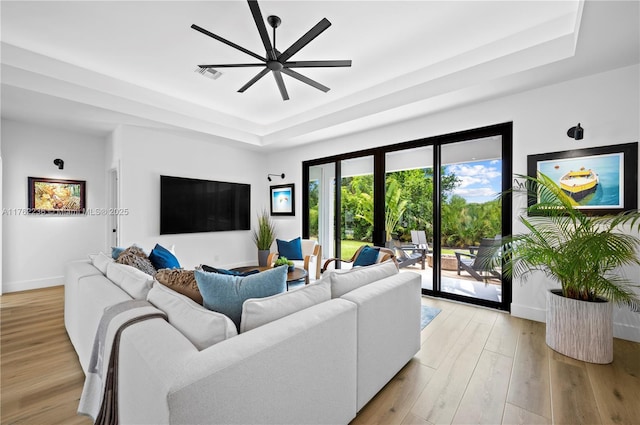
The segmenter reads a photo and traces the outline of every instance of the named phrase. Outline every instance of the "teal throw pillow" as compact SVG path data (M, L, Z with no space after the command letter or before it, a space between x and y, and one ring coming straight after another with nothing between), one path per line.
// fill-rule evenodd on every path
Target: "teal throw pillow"
M285 292L286 288L287 266L282 266L244 277L195 270L195 276L197 285L203 298L204 308L224 314L232 320L239 330L240 326L243 302L251 298L264 298Z
M278 239L276 240L278 249L278 253L280 257L285 257L290 260L303 260L302 250L301 245L301 238L299 237L289 241L280 240Z
M374 248L369 246L365 246L361 251L354 263L353 266L368 266L376 263L379 253L379 248Z
M126 249L122 247L112 247L112 251L111 254L113 259L116 260L117 260L118 256Z
M172 254L169 250L158 244L156 244L154 248L151 252L149 256L150 261L157 270L164 269L169 269L180 268L179 262L173 253Z

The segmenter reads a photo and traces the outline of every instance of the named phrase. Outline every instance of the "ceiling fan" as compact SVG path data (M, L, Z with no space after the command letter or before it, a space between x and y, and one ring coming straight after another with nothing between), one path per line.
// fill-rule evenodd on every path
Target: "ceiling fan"
M242 67L265 67L258 74L237 91L242 93L271 71L273 74L283 100L288 100L289 96L282 77L283 73L320 90L326 92L331 89L293 70L292 68L327 67L351 67L351 60L290 61L291 57L328 28L332 24L324 18L283 52L279 52L276 48L276 29L281 23L281 18L272 15L267 17L267 21L273 29L273 45L270 39L257 0L247 0L266 52L266 58L242 47L194 24L190 27L200 32L249 55L261 61L263 63L219 64L198 65L200 69Z

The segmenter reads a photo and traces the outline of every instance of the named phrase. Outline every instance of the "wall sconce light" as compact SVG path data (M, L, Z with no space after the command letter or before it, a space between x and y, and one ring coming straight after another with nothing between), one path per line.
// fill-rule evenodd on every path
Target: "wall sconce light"
M62 159L58 158L57 158L53 160L54 165L58 166L58 169L62 170L64 167L64 161Z
M281 174L268 174L268 181L272 181L271 176L279 176L283 179L285 178L285 174L283 173Z
M584 128L582 128L579 122L578 125L574 127L571 127L567 132L568 137L570 137L576 140L580 140L583 139L584 133Z

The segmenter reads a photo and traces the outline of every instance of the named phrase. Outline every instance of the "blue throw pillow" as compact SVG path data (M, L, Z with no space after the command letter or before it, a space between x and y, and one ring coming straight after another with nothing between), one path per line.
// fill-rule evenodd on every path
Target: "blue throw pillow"
M158 244L156 244L154 248L150 253L149 258L154 267L158 270L163 269L167 269L180 268L180 265L176 257L167 249Z
M233 321L239 330L240 326L243 302L250 298L264 298L284 292L286 289L287 267L281 266L245 277L206 272L195 269L195 276L197 285L203 298L203 304L205 308L224 314Z
M117 260L118 256L126 249L122 247L112 247L111 255L114 260Z
M285 257L290 260L303 260L302 250L301 245L301 238L299 237L290 241L276 240L278 249L278 253L280 257Z
M379 252L379 248L374 248L369 246L365 246L361 251L354 263L353 266L368 266L376 263L378 256Z

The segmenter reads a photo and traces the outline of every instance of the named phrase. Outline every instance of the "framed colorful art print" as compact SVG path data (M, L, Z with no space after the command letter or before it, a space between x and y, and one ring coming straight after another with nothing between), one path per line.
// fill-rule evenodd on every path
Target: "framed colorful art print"
M28 177L28 212L31 214L80 214L85 212L85 190L86 182L79 180L53 179L48 178Z
M637 208L637 188L638 142L631 143L533 155L528 155L528 175L533 178L540 172L553 179L576 203L575 208L580 209L589 214L598 215L612 214ZM529 199L529 205L533 205L537 199Z

